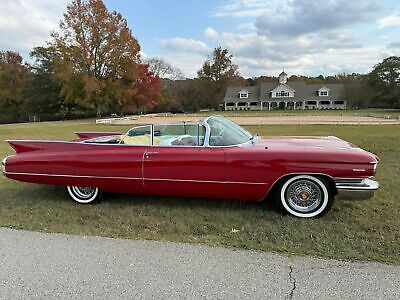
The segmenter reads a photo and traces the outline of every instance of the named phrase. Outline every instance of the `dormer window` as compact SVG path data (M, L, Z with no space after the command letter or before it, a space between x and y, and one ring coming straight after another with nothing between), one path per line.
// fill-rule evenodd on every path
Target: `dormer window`
M242 99L247 99L249 94L248 91L244 90L243 90L239 92L239 98Z
M329 89L327 87L323 87L321 88L317 91L317 95L320 96L329 96Z

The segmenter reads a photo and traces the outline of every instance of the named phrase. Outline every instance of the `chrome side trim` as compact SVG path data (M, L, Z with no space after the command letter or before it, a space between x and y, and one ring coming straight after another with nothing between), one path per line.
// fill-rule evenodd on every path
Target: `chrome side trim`
M182 182L186 182L205 183L209 183L228 184L239 184L258 185L266 185L266 183L252 182L243 182L223 181L216 181L204 180L200 180L180 179L173 179L153 178L144 178L144 180L155 181L167 181Z
M103 176L99 176L79 175L74 175L58 174L54 174L36 173L32 173L14 172L6 172L6 174L13 175L35 176L42 176L57 177L61 177L80 178L84 178L103 179L114 179L133 180L142 180L142 178L130 177L121 177Z
M135 180L141 180L158 181L162 181L185 182L205 183L228 184L238 184L261 185L266 185L266 183L252 182L244 182L222 181L214 181L202 180L180 179L173 179L165 178L167 179L157 178L148 178L126 177L121 177L101 176L97 176L75 175L55 174L33 173L10 172L5 173L11 175L39 176L60 177L82 178L105 179L112 179Z
M338 199L357 200L365 200L373 197L375 191L380 187L378 182L368 178L335 178L335 184L338 194Z

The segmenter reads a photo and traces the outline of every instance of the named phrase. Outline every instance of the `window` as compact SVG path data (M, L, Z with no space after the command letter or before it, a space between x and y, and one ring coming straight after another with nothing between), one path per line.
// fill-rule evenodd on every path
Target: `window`
M332 103L329 101L320 101L320 104L323 105L329 105Z
M184 123L180 124L166 124L154 125L154 145L161 146L200 146L204 145L205 129L203 125L197 124Z
M289 92L283 91L283 90L281 91L276 93L276 97L288 97L290 96Z
M342 100L338 100L334 101L334 104L339 105L343 105L344 103L344 101Z
M250 102L250 106L258 106L258 102Z
M239 102L238 105L239 107L243 107L246 106L246 102Z
M226 103L226 106L228 107L232 107L236 104L232 103Z
M306 101L307 105L315 105L318 103L315 101L307 101L307 103Z
M248 97L248 92L246 91L240 91L239 94L239 98L242 99L247 99Z
M319 91L319 96L328 96L328 91Z

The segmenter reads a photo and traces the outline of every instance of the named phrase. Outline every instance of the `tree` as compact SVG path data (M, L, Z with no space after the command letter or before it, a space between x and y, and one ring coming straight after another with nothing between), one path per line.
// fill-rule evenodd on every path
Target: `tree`
M23 96L22 92L25 84L29 76L29 71L26 65L22 64L22 58L19 53L11 51L0 51L0 113L3 118L7 118L9 120L14 120L22 116L21 104L23 103Z
M184 79L183 73L177 68L173 66L161 58L150 58L145 61L149 66L149 70L155 75L162 79L179 80Z
M219 104L221 103L228 85L240 80L240 76L238 70L238 66L232 62L233 57L227 49L223 49L220 47L216 47L213 51L212 55L207 58L202 67L198 72L198 76L200 80L200 91L201 91L203 100L201 104L202 108L218 108Z
M53 61L55 56L55 50L51 47L35 47L29 56L35 60L34 64L30 66L32 73L29 80L28 80L23 92L25 100L24 110L33 114L54 114L62 111L64 105L63 100L60 96L61 87L59 83L55 80L54 75Z
M378 104L382 101L386 106L395 107L400 107L400 57L396 56L392 56L386 58L380 63L374 66L373 70L368 75L370 84L376 89L377 95L376 100Z
M120 13L108 11L102 0L75 0L68 6L60 25L60 31L52 33L52 39L50 46L55 49L54 70L55 76L61 85L61 94L67 103L76 103L85 107L94 109L98 114L110 107L116 108L120 102L116 95L122 93L118 89L124 86L120 81L128 77L132 77L132 72L137 71L143 76L153 76L152 80L158 79L148 72L141 72L140 61L140 46L128 27L127 22ZM134 99L134 94L140 87L130 85L130 99ZM150 78L143 78L143 80L135 80L136 83L147 82ZM145 99L151 102L155 99Z
M342 82L344 86L344 97L347 102L347 106L350 108L364 108L369 106L371 102L375 95L375 91L368 83L368 79L366 75L354 74L345 76L341 76L340 82Z
M146 112L157 104L160 98L162 86L160 79L151 72L147 64L132 64L131 69L123 75L117 95L119 100L119 103L123 113L130 112Z
M220 47L218 47L213 50L212 56L208 57L204 63L201 70L198 71L198 77L201 78L216 82L219 82L235 78L240 76L238 72L238 66L232 62L233 55L229 54L228 49L223 49Z

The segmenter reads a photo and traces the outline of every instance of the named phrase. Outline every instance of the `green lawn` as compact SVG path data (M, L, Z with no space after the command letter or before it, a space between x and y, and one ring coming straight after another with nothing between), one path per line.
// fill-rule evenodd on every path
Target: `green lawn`
M97 205L82 206L70 200L63 188L22 183L12 181L0 176L0 226L50 232L58 232L137 239L147 239L199 243L211 245L283 252L344 259L373 260L400 264L400 127L395 125L361 126L280 125L276 126L248 127L252 131L264 135L335 135L359 145L381 156L381 162L378 167L377 179L381 184L381 188L371 200L360 202L336 201L331 212L321 219L309 220L298 219L278 213L270 203L251 203L230 201L155 197L127 195L108 195L104 201ZM12 149L2 140L9 139L73 139L73 131L95 130L100 131L124 130L128 127L106 126L94 125L92 120L10 125L0 126L0 157L13 153ZM238 233L231 233L232 229L238 229Z

